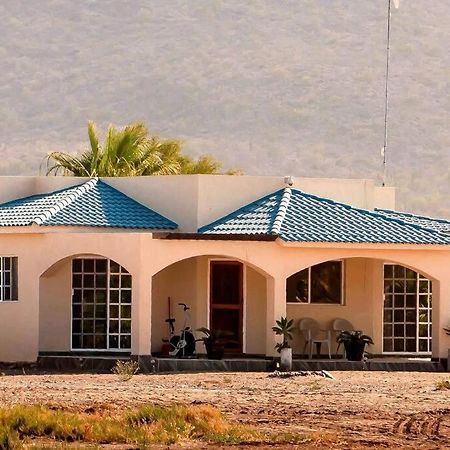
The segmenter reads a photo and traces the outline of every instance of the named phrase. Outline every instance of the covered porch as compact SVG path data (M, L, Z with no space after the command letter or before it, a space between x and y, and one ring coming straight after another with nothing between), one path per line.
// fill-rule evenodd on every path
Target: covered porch
M382 258L380 252L365 252L288 248L276 245L280 255L273 257L280 261L289 252L289 262L284 265L283 272L271 273L255 264L256 257L246 261L239 255L212 253L182 258L165 266L147 278L129 271L117 262L102 255L76 255L63 259L44 272L40 280L39 325L39 356L116 357L132 355L163 360L165 354L164 343L170 336L167 318L175 318L175 332L179 333L184 324L183 308L177 303L184 303L189 306L191 325L196 337L201 337L195 330L204 327L229 331L232 336L225 357L232 360L271 360L278 355L274 348L277 340L271 329L277 319L284 315L294 320L296 329L292 343L295 360L308 360L305 350L305 337L298 326L302 319L309 318L316 320L325 336L329 331L331 360L343 361L342 349L337 353L336 332L332 327L334 319L345 319L355 328L373 337L374 345L367 349L372 358L390 358L410 360L420 358L439 360L446 356L439 344L442 334L443 316L439 314L442 289L440 281L408 264ZM328 347L323 344L319 355L313 347L313 361L328 359ZM205 349L201 342L196 343L196 357L205 360ZM241 244L252 249L253 241ZM140 282L148 279L147 290ZM147 336L144 342L140 336Z

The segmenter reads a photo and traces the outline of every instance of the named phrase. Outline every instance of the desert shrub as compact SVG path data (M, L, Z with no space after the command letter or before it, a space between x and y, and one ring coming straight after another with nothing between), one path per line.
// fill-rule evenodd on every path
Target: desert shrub
M450 390L450 381L448 380L441 380L437 382L436 383L436 390Z
M20 448L18 434L8 429L1 426L0 427L0 450L9 450L17 448Z
M113 368L112 367L112 372L118 376L121 381L127 381L131 379L139 370L139 366L138 362L133 360L129 360L125 361L117 360Z

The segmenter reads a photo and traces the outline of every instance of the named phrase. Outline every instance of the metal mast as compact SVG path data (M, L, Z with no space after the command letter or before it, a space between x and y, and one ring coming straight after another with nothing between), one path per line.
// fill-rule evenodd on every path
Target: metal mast
M383 162L383 172L382 185L386 186L387 170L387 156L388 134L388 114L389 84L389 73L390 51L390 41L391 19L391 5L392 1L394 2L395 9L399 7L399 0L392 0L387 0L388 4L387 23L387 36L386 59L385 86L385 96L384 129L384 141L382 150Z

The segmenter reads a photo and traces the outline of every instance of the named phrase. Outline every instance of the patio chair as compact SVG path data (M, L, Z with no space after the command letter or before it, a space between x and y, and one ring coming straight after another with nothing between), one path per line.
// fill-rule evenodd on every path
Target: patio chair
M348 320L344 319L338 318L334 320L332 324L332 328L335 334L336 339L341 331L354 331L355 329L351 323ZM339 343L336 350L336 354L339 354L339 350L341 345L341 343ZM343 345L343 356L345 359L345 348Z
M322 330L318 322L311 318L304 318L299 321L299 329L302 334L304 338L305 342L303 350L303 354L305 354L306 347L309 346L309 359L312 359L312 349L313 345L316 345L317 352L320 357L320 349L322 344L327 344L328 355L331 360L331 330ZM325 338L322 336L326 336Z

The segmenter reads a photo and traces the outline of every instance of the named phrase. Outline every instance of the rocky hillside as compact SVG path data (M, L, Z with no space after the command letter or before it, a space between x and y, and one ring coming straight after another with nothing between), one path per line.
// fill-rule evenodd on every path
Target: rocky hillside
M0 6L2 20L0 46L0 174L35 174L48 150L80 150L86 140L86 123L89 118L103 126L110 122L121 124L142 118L156 134L184 139L187 152L194 154L208 152L222 159L226 166L238 167L248 174L292 174L306 176L363 177L380 179L383 135L383 103L387 0L286 0L281 2L229 0L39 0L2 0ZM389 162L389 183L399 187L399 209L450 217L450 127L450 6L448 0L404 0L392 16L391 107Z

